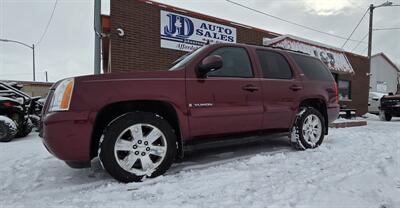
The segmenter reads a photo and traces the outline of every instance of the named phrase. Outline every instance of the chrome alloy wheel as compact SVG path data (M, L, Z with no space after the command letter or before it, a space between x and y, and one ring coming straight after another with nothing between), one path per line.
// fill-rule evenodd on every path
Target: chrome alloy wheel
M151 175L161 163L164 159L167 151L167 143L165 135L156 127L150 124L138 123L127 128L119 135L115 143L114 152L115 157L120 167L129 172L138 175Z
M314 147L316 145L320 138L322 133L322 125L321 121L317 115L311 114L312 115L308 115L304 120L302 128L302 132L304 140L309 144Z

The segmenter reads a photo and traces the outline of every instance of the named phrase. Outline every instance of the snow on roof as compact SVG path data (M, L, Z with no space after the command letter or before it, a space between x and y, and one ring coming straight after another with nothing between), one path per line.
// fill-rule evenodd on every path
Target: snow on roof
M345 52L345 51L339 48L329 45L325 44L320 42L314 41L296 36L287 34L285 35L279 36L279 37L268 40L265 44L268 45L272 45L270 44L276 43L284 39L288 38L302 42L317 46L322 47L329 49L334 50L341 52Z
M355 73L347 57L345 52L341 49L321 43L313 41L290 35L284 35L270 40L266 40L263 44L266 45L271 46L293 50L303 52L320 59L321 61L325 63L330 70L339 73Z

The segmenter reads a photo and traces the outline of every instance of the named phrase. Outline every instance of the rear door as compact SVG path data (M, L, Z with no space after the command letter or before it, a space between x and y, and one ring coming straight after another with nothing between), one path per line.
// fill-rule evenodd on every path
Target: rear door
M225 46L213 50L209 55L220 55L223 59L223 68L209 73L206 78L197 78L194 72L196 65L186 69L190 71L187 81L187 100L189 108L189 123L192 137L197 137L213 135L224 135L259 130L261 126L263 114L263 105L260 80L255 78L254 67L248 52L246 48L240 47Z
M291 128L293 118L298 108L299 100L303 88L302 83L299 77L291 67L285 56L277 52L269 50L257 49L256 52L259 62L259 66L261 69L263 78L261 80L262 90L263 88L264 105L265 109L263 121L263 129Z

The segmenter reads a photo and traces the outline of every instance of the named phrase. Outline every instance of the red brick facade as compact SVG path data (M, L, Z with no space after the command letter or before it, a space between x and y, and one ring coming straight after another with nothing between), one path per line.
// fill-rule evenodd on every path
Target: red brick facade
M120 0L116 1L111 1L110 16L110 23L111 61L110 68L104 69L104 71L118 72L136 70L165 70L170 68L172 62L187 52L163 48L160 47L160 10L170 11L176 13L232 27L236 28L237 32L237 42L250 44L261 45L264 37L269 38L274 38L279 36L280 34L275 33L251 27L245 26L225 20L188 11L149 1L135 0ZM349 108L356 108L359 115L363 114L367 112L369 78L365 75L370 71L367 57L358 56L348 53L348 58L357 74L353 75L340 75L339 78L351 80L352 90L352 101L345 103ZM103 40L103 60L109 60L104 55L108 55L108 43ZM126 34L122 37L118 36L116 30L121 27Z

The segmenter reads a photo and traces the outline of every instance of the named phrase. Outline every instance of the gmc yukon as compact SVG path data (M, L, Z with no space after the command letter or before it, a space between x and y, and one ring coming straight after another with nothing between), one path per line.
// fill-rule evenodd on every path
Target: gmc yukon
M328 124L337 118L339 111L337 86L328 68L318 59L302 53L287 50L241 44L215 44L202 47L178 59L169 71L138 71L76 77L62 80L55 84L50 91L43 113L43 126L41 134L45 146L54 155L72 167L87 167L93 158L98 157L106 171L117 180L124 182L140 181L146 177L155 177L165 173L175 160L183 157L184 151L203 144L217 144L232 141L248 141L244 138L263 136L288 134L290 143L296 148L301 150L318 147L328 133Z

